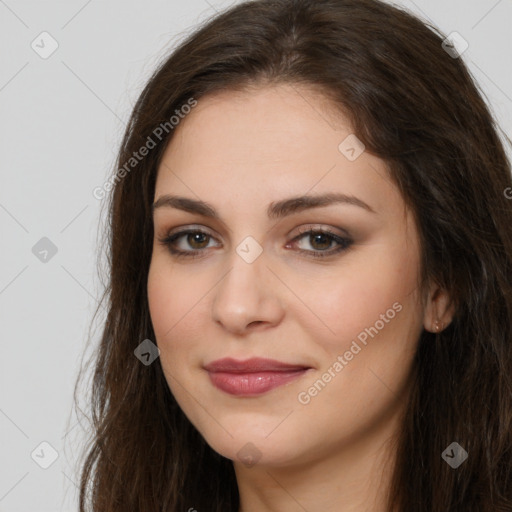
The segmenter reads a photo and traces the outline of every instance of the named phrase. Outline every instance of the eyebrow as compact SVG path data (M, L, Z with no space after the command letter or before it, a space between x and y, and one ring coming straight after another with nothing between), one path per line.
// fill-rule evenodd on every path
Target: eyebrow
M306 195L290 198L275 202L270 203L267 209L267 214L270 219L277 219L312 208L323 207L335 204L345 204L359 207L371 213L378 213L366 203L357 197L340 193L328 193L321 195ZM162 195L158 200L153 203L152 208L153 213L158 209L163 207L180 209L184 211L201 215L210 218L219 219L220 217L214 208L209 204L203 201L181 196L167 195Z

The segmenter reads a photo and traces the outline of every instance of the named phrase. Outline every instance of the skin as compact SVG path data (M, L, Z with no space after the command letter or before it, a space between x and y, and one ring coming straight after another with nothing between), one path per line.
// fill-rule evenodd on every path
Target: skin
M364 151L354 162L349 160L337 147L352 131L348 122L325 97L311 87L284 85L260 85L240 92L225 91L204 97L177 128L158 169L154 201L169 193L206 202L218 211L219 220L165 206L154 210L155 239L148 280L149 306L162 366L170 388L183 411L213 449L233 461L241 499L240 512L297 511L349 512L382 511L393 464L393 441L407 397L414 354L421 329L433 330L436 319L446 327L451 318L446 293L434 285L423 291L418 286L421 250L416 225L383 161ZM265 357L312 367L304 376L257 397L234 397L214 387L202 365L224 357L242 358ZM375 212L354 205L339 203L304 210L276 220L267 218L267 205L294 196L333 193L352 195L367 203ZM353 357L306 405L298 400L344 354L362 331L374 325L396 302L402 307ZM199 258L175 257L161 241L168 233L197 227L212 236L201 238L182 236L174 245L185 251L202 251ZM354 241L345 250L324 258L314 258L311 253L330 252L339 245L331 239L318 240L300 232L322 228ZM235 251L248 235L256 240L263 252L250 264ZM258 463L251 465L239 453L253 452Z

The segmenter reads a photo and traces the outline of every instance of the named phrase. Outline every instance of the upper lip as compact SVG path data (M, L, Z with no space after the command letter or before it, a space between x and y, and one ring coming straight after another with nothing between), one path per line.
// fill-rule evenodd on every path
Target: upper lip
M204 366L207 371L214 372L245 373L251 373L267 371L288 371L308 369L308 366L300 364L292 364L283 362L276 360L264 358L252 358L242 361L231 358L224 358L222 359L216 360Z

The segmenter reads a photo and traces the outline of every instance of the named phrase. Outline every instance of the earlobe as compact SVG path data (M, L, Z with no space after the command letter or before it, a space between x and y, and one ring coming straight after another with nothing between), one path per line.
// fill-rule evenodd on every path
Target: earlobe
M424 321L423 321L425 330L436 334L442 332L452 321L455 311L455 307L447 291L443 289L435 283L431 288L430 292L428 295L424 313Z

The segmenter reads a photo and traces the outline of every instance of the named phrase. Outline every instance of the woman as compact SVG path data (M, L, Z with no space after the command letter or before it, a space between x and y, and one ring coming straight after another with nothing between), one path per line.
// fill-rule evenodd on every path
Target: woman
M440 33L405 12L375 0L259 0L238 5L215 17L184 41L152 76L136 104L119 153L110 206L108 315L97 357L92 400L95 432L82 472L80 510L102 511L366 511L435 512L512 510L512 208L506 192L511 186L510 166L491 116L453 44L447 45Z

